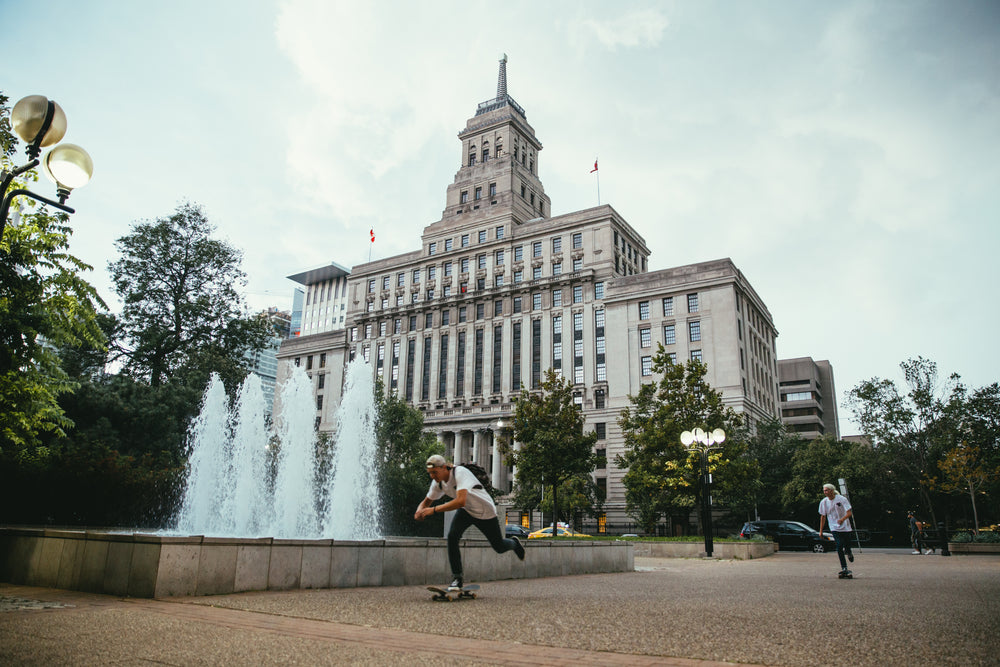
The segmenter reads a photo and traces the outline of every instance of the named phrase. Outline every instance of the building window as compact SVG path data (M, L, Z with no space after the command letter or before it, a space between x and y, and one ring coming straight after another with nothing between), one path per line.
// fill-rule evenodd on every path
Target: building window
M532 277L535 281L541 279L542 275L542 270L540 266L532 267Z
M561 275L562 271L562 262L556 262L552 264L552 276Z
M468 247L469 245L470 239L469 234L463 234L461 237L461 247Z
M443 297L447 297L451 296L451 285L447 285L443 287Z
M536 389L540 388L541 368L541 319L533 319L531 323L532 332L531 337L531 388Z
M582 258L575 258L572 262L573 271L576 272L582 270L583 266L583 262Z
M672 364L676 364L677 356L675 352L671 352L667 354L667 362Z
M562 307L562 289L556 289L552 291L552 307Z
M572 233L572 245L573 249L581 249L583 246L582 237L582 233Z
M578 304L583 302L583 289L582 285L578 285L573 287L573 303Z
M408 331L415 331L417 327L417 315L411 315L408 322L409 326Z
M663 316L671 316L674 314L673 307L673 297L664 297L662 300Z
M651 346L651 328L643 328L639 330L640 343L640 347L647 348Z
M668 325L664 325L663 333L664 341L664 345L671 345L675 344L676 340L675 326L673 323Z
M467 313L466 306L460 306L459 309L459 314L458 319L459 323L467 322Z
M607 438L606 431L606 422L595 423L595 433L598 440L604 440Z
M460 203L464 204L468 202L468 191L462 191L460 195ZM470 156L470 160L474 160L474 156Z
M427 275L428 281L433 282L436 278L436 266L428 266L427 269Z
M323 404L323 395L317 395L316 400L316 409L318 410L322 410Z
M522 297L518 296L513 298L513 313L522 313Z
M649 309L649 301L644 301L639 303L639 320L648 320L650 316Z
M420 269L414 269L412 272L411 283L415 285L420 283Z
M453 239L450 238L445 240L445 251L451 251L453 248Z
M434 297L434 289L427 289L426 292L426 297L424 297L428 300L432 300Z
M599 300L604 298L604 281L600 282L596 282L594 286L594 295L595 299Z
M651 356L642 356L641 359L641 376L648 376L652 375L652 360Z
M486 269L487 261L487 254L481 254L477 256L477 268L482 270Z
M376 281L373 279L368 281L368 293L374 293L375 291L375 287Z
M465 365L466 347L466 332L460 331L458 335L456 357L456 396L464 396Z
M441 326L450 325L450 309L445 309L441 311Z
M424 328L429 329L433 328L433 312L429 312L425 314L425 321Z
M501 267L504 263L504 250L497 250L495 253L495 264Z
M501 274L494 276L494 283L495 287L502 287L504 283L504 278L502 274Z
M479 302L476 306L476 320L480 320L484 319L485 313L485 304Z
M523 278L523 270L518 270L513 272L513 282L516 284L522 282Z
M446 397L447 391L447 373L448 363L447 359L448 355L449 335L443 334L440 338L439 369L438 370L438 399L442 399ZM447 311L444 311L443 315L447 315Z
M552 240L552 252L553 254L561 252L561 237L553 237Z
M519 245L514 247L514 260L515 262L519 261L523 261L523 246Z
M541 303L542 303L541 298L541 293L533 293L532 296L532 310L540 310L542 306Z
M379 323L379 337L386 337L387 327L387 321L384 320ZM321 358L321 362L325 364L325 353Z
M482 187L478 185L475 189L474 194L474 198L476 201L481 200L482 196Z
M700 322L698 321L688 322L689 334L689 340L692 342L696 342L701 340Z
M698 293L687 294L687 298L688 312L691 313L698 312L699 308Z
M452 261L444 262L443 273L444 277L452 276Z
M401 333L401 318L395 318L394 321L393 327L394 333L395 334L397 335Z
M495 236L498 240L504 238L504 226L496 226L496 230ZM490 196L495 198L496 194L496 184L494 183L490 185Z
M437 244L436 242L430 242L428 246L428 254L433 256L436 252Z
M690 354L690 358L697 361L701 362L703 359L701 350L692 350Z
M469 269L469 258L462 258L460 261L460 273L468 273Z
M478 232L478 242L481 244L486 242L487 240L487 232L484 230L482 230Z
M542 256L542 241L537 241L532 243L532 256L537 258Z
M598 389L594 391L594 401L596 409L603 409L606 407L605 392L603 389Z
M494 317L503 315L503 299L496 299L494 302Z

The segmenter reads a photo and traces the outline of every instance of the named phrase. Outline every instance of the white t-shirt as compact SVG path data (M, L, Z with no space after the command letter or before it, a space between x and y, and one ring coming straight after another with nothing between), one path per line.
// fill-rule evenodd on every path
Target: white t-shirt
M844 518L847 512L851 507L849 502L843 495L837 494L832 500L826 497L821 500L818 509L818 513L826 516L831 531L843 532L847 532L851 531L850 518Z
M482 487L479 481L471 471L459 464L452 468L448 481L441 483L440 489L438 482L432 481L426 497L432 501L436 500L446 495L451 498L457 497L457 490L463 489L467 490L466 503L464 509L473 517L477 519L489 519L497 516L496 509L491 496ZM481 488L472 488L477 486Z

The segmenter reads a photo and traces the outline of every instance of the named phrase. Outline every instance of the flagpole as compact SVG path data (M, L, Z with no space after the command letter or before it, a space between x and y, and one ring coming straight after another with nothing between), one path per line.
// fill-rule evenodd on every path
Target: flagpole
M600 193L599 174L599 170L597 173L597 202L599 207L601 203L600 197Z

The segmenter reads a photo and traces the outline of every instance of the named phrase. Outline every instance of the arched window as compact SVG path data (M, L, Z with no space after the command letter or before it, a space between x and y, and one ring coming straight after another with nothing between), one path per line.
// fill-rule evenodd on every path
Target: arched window
M469 157L468 166L474 166L476 161L476 145L470 145L469 150Z
M488 161L489 157L490 150L488 141L484 141L482 151L482 161L484 162Z

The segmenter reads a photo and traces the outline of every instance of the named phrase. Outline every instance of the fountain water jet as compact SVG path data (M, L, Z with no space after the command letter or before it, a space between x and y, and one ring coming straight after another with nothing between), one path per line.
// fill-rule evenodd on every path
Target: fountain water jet
M302 368L296 367L279 389L280 412L275 416L274 434L269 434L264 421L264 403L259 378L250 374L240 388L235 409L231 413L221 381L214 375L206 391L200 414L191 427L188 481L174 533L235 537L374 539L380 537L381 506L376 469L375 418L373 376L370 364L360 357L348 365L342 402L336 415L337 435L332 461L323 466L314 428L315 409L311 380ZM277 447L276 455L269 458L269 446ZM328 470L320 479L319 470Z

